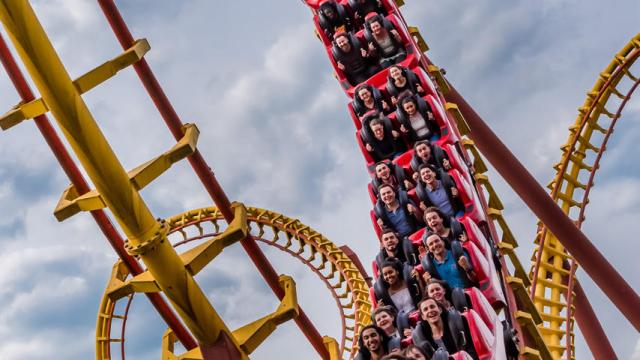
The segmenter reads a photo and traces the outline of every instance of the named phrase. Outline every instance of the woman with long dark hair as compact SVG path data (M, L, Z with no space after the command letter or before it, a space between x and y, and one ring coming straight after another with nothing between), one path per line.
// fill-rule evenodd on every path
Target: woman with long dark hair
M419 303L419 309L422 320L418 324L413 332L413 342L423 349L434 352L440 348L444 349L451 354L464 350L475 359L478 359L467 324L463 317L455 310L447 311L439 302L432 298L427 298Z
M379 327L375 325L367 325L361 331L358 340L358 344L359 348L358 353L355 358L357 360L378 360L389 353L390 349L389 348L390 337Z
M394 258L389 258L383 262L380 276L374 287L378 301L382 301L386 305L394 307L399 314L402 310L407 314L416 309L417 304L421 298L423 292L421 280L419 274L411 267L402 263L398 260Z

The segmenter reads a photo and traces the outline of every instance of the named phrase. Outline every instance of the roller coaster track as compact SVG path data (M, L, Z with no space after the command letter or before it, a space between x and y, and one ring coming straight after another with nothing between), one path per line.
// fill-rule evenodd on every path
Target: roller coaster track
M640 54L640 34L636 34L617 54L601 74L581 107L575 123L569 127L570 137L562 147L562 158L554 167L557 171L553 181L548 185L552 197L575 222L579 228L585 220L585 212L594 183L595 176L616 124L629 100L640 83L640 79L631 71ZM574 358L574 331L575 293L577 282L575 275L578 265L557 239L544 225L540 223L535 241L537 245L532 258L534 262L530 273L532 281L530 289L531 296L544 321L540 329L554 357L561 358L564 352L567 359ZM592 327L596 324L584 324Z
M527 292L530 282L526 272L515 252L518 244L502 213L504 206L485 173L488 169L473 141L467 136L470 131L463 115L456 104L452 102L446 102L442 96L450 91L449 86L443 72L424 55L420 61L420 65L429 72L437 84L441 93L440 97L445 104L446 114L451 124L457 124L452 129L460 138L460 145L465 151L460 152L468 164L472 164L472 174L475 181L475 187L485 214L489 220L487 224L493 242L500 253L499 260L502 265L500 269L507 302L507 311L505 315L511 325L516 329L522 345L520 350L521 356L527 359L552 359L551 354L539 329L542 319ZM422 52L428 51L428 46L417 28L404 24L407 28L412 37L411 41L414 47ZM398 8L404 5L404 1L395 1ZM399 10L400 17L404 20Z
M352 358L357 351L356 336L360 328L370 323L372 306L369 299L369 285L363 276L364 272L350 257L350 250L345 247L338 247L321 234L297 220L272 211L253 207L247 207L247 220L254 239L285 252L296 258L312 270L324 283L333 296L342 320L342 331L339 352L343 357ZM121 307L111 300L106 290L101 302L96 327L96 349L97 359L102 360L112 359L112 344L120 344L120 358L125 359L124 341L126 324L132 296L121 298L126 304ZM195 241L202 241L220 234L225 229L224 219L220 211L214 207L188 211L168 219L170 238L176 247ZM109 284L114 280L125 281L130 275L120 260L114 267ZM115 319L119 325L119 331L114 331ZM124 309L123 313L116 313L116 309Z
M143 57L148 48L145 40L134 41L112 0L98 0L125 53L72 82L26 1L19 2L3 1L0 14L32 76L36 78L44 99L35 99L4 43L0 40L2 60L24 101L0 119L3 130L30 118L34 119L74 185L62 199L75 206L74 210L61 205L55 215L64 218L81 211L90 211L122 260L114 266L111 279L101 303L96 328L96 355L98 359L111 359L113 344L120 344L120 354L124 360L125 331L133 296L113 297L113 284L123 284L141 275L150 274L140 265L139 259L158 265L156 248L167 248L166 238L174 247L193 242L217 240L245 216L248 232L243 234L241 243L273 291L282 301L281 306L294 304L295 310L289 312L322 358L353 357L357 350L357 335L361 327L369 323L372 306L368 298L370 285L360 263L347 247L338 247L298 220L264 209L248 208L243 216L238 216L196 147L197 128L181 123ZM129 65L134 67L173 135L181 146L160 156L165 163L151 170L146 168L152 161L127 174L117 167L104 166L122 182L123 194L132 194L164 172L174 162L187 157L217 207L191 210L164 221L155 220L149 210L130 213L128 207L112 205L145 204L138 197L132 201L113 192L115 185L91 179L103 187L92 192L44 115L51 109L66 130L75 131L81 127L70 123L67 114L74 121L90 124L93 120L88 110L84 113L81 95ZM488 222L491 239L498 250L507 305L505 317L516 328L523 343L521 356L528 359L560 358L565 350L570 359L573 355L573 330L572 313L577 265L551 234L542 226L536 241L539 246L530 280L514 252L517 243L502 214L503 206L485 173L487 169L473 141L468 137L469 128L456 103L446 101L447 118L458 126L452 130L459 135L463 156L473 167L474 184ZM575 125L570 128L571 138L563 148L563 159L556 167L558 171L556 178L550 185L553 197L571 217L573 208L579 209L576 220L579 226L584 220L584 212L595 174L617 119L639 83L630 70L640 52L640 37L636 36L616 57L589 94ZM183 292L152 278L155 288L145 291L170 328L163 340L163 358L174 359L193 358L173 356L173 343L179 340L190 353L200 344L205 359L216 358L220 339L227 335L234 336L230 358L244 358L267 336L254 331L241 345L236 332L228 333L224 322L215 320L215 329L223 333L212 345L212 332L202 331L209 317L184 312L208 303L205 297L191 298L197 285ZM342 319L342 337L339 344L326 337L322 338L296 302L290 286L286 287L257 245L256 241L272 246L293 256L311 269L325 284L334 298ZM104 150L109 146L95 146L94 140L108 142L97 133L66 134L79 154L90 153L97 148ZM424 57L420 63L435 79L444 94L450 90L441 71ZM173 247L160 255L170 260L172 275L186 274ZM128 246L103 211L103 207L109 207L129 237ZM426 51L427 47L416 28L407 27L414 48ZM156 288L164 291L192 332L186 330ZM79 158L86 169L104 163L92 156L84 156ZM191 281L196 270L185 276L170 276L158 271L163 281L186 278ZM621 100L615 113L606 109L612 94ZM175 301L188 294L188 306L175 306ZM104 181L102 171L88 171L90 177ZM596 133L605 135L598 147L591 142ZM107 160L118 160L106 151L95 151ZM623 80L633 81L628 90L619 90ZM73 108L83 110L82 116L62 110ZM287 319L283 316L276 320L270 319L269 327ZM612 119L606 127L599 124L600 118ZM73 100L58 95L67 92L73 95ZM586 183L579 180L582 174L589 175ZM141 213L145 219L136 223ZM120 299L125 306L115 306ZM140 177L142 170L150 170ZM396 0L397 7L404 1ZM566 345L560 345L564 336Z

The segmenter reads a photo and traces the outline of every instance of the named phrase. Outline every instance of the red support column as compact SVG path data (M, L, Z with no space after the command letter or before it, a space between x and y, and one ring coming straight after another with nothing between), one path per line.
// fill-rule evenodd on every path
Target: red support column
M448 101L456 103L466 120L471 130L470 136L487 159L541 221L548 227L594 281L638 331L640 331L640 297L589 240L563 212L527 170L484 122L451 84L451 91L444 95Z
M605 332L600 323L579 282L575 278L573 302L575 306L575 319L588 346L592 354L595 359L605 359L616 360L618 359L607 337Z
M79 193L83 194L90 191L88 184L67 151L45 114L35 118L36 125L48 144L66 174ZM103 210L90 211L92 216L111 245L133 275L141 274L144 270L137 260L127 253L124 247L124 241ZM155 293L148 293L147 297L167 324L174 332L179 340L188 350L197 346L195 341L168 305L160 295ZM23 102L28 102L35 99L34 95L16 63L2 36L0 34L0 60Z
M136 72L148 93L173 135L178 140L183 136L182 129L182 123L145 59L141 60L133 65ZM209 167L200 152L198 150L188 158L191 165L227 222L231 222L233 218L229 200ZM269 286L279 299L283 298L284 292L280 287L277 273L269 261L253 239L249 236L241 241L241 244ZM127 49L133 45L134 40L113 0L97 0L123 49ZM303 310L299 307L299 316L294 319L297 325L318 353L324 359L329 359L329 354L325 347L321 335Z

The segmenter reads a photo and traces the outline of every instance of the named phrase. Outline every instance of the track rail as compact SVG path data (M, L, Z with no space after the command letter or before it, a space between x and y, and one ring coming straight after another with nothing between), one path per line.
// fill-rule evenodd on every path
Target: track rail
M552 197L561 207L566 214L575 220L577 227L581 226L585 219L585 212L595 177L609 140L626 104L636 89L640 81L632 72L632 68L640 54L640 34L636 34L617 54L601 74L586 99L574 124L569 127L570 136L567 142L560 148L563 151L561 161L553 167L558 171L549 186ZM577 281L575 275L578 265L555 237L540 223L535 241L537 245L533 257L535 261L530 272L532 281L530 293L545 322L541 330L552 351L554 358L560 358L565 352L567 359L574 358L574 300ZM603 333L599 324L589 323L590 329L582 328L584 333L597 331ZM588 343L602 342L605 338L593 333L591 341L585 333Z
M506 295L507 305L505 316L509 322L517 331L521 341L524 345L521 350L522 356L529 359L551 359L551 355L538 328L542 320L526 290L530 283L526 272L517 257L514 250L518 245L502 213L503 205L485 173L487 169L479 152L470 138L466 136L469 132L469 128L457 104L445 100L450 89L449 85L442 71L425 56L421 54L418 61L422 67L432 75L439 88L439 98L445 104L446 112L449 123L457 125L452 127L452 131L460 138L459 146L461 154L468 164L473 164L472 175L475 181L475 187L484 211L488 220L487 225L493 241L500 253L499 259L501 264L501 278ZM417 28L404 24L411 34L414 48L423 52L429 50ZM403 5L404 1L396 1L397 8ZM397 12L404 23L404 19L398 8Z
M342 335L339 345L340 354L352 359L357 351L356 335L361 327L368 325L371 321L370 314L372 306L369 300L369 286L357 264L349 256L347 252L310 227L293 218L268 210L247 206L247 217L253 239L290 254L312 270L325 285L332 295L342 319ZM195 241L207 240L222 232L226 227L223 215L216 206L188 211L167 219L169 226L169 237L175 248ZM98 360L110 359L110 344L120 344L122 357L124 360L124 331L131 297L123 298L126 302L124 314L115 314L116 303L111 301L105 292L102 299L97 325L98 335L96 341ZM116 264L112 273L112 279L124 280L130 275L123 267ZM120 331L112 333L114 319L119 319L123 322Z

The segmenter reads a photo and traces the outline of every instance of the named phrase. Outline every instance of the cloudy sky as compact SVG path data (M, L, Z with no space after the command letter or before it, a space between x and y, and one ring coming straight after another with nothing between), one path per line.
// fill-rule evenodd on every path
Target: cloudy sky
M354 129L345 107L347 100L332 77L328 59L313 33L310 11L299 1L181 1L133 0L118 3L135 37L147 37L152 47L147 58L184 122L196 122L201 132L199 147L231 198L296 217L336 242L353 247L366 265L374 257L376 241L368 217L367 175L354 139ZM410 24L418 26L430 47L429 57L447 71L448 77L541 183L547 184L577 112L598 74L638 30L640 5L636 0L590 1L564 0L520 1L408 1L402 11ZM0 264L0 357L4 359L32 358L88 359L94 356L93 337L97 308L115 256L87 213L58 224L51 213L68 182L33 124L26 123L0 135ZM640 153L635 140L640 134L640 103L637 96L626 109L614 135L591 198L584 231L636 290L640 287L640 266L630 255L640 249L632 238L640 211ZM84 97L126 169L134 167L171 147L172 139L131 69L127 70ZM88 0L39 0L32 3L73 78L121 52L96 3ZM227 250L198 279L229 326L235 328L274 310L278 304L238 245ZM156 216L166 217L211 203L187 164L179 164L142 192ZM267 249L279 272L293 275L297 282L300 302L323 334L339 336L339 320L329 293L314 275L286 255ZM127 330L128 359L158 359L163 326L143 296L136 298ZM621 359L640 359L638 334L582 272L578 274ZM528 267L536 219L494 171L490 175L505 204L505 213L518 240L521 261ZM255 359L279 359L284 348L301 358L314 358L313 352L293 324L287 324L254 353ZM19 100L5 75L0 76L0 108L7 110ZM578 359L591 358L583 342L578 341Z

